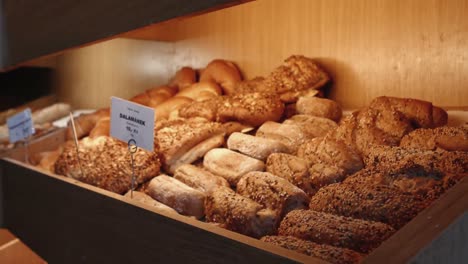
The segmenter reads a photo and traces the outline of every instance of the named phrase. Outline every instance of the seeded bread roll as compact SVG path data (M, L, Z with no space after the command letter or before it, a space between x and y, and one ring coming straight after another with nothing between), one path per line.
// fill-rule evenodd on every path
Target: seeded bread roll
M147 191L151 197L168 206L176 210L178 213L189 216L193 216L200 220L204 215L204 207L205 195L201 192L190 187L181 182L180 181L166 175L161 175L152 179L149 184Z
M395 231L393 228L383 223L368 221L318 212L311 210L293 210L283 219L277 233L282 236L291 236L321 244L326 244L338 247L348 248L363 253L367 253L376 248L384 241L392 235Z
M288 147L288 153L295 154L300 146L309 140L307 136L298 125L292 124L283 124L275 122L266 122L260 126L256 133L256 136L280 141Z
M197 82L197 75L195 70L190 67L183 67L177 71L174 77L170 80L169 85L175 87L179 87L177 88L181 91L187 88L191 85Z
M242 79L240 72L235 64L229 61L217 59L210 62L207 66L202 72L200 76L200 81L207 81L209 80L214 81L222 87L224 94L229 95L236 94L235 88L237 83L241 81Z
M272 153L268 158L266 162L266 171L270 173L285 179L303 190L307 194L309 195L314 193L313 189L311 185L309 174L309 163L305 160L301 158L288 154L282 153Z
M203 101L210 98L219 96L223 93L221 89L215 82L211 80L206 80L208 81L202 81L191 85L182 91L181 91L174 96L179 97L181 96L189 98L195 101Z
M263 236L273 234L275 231L275 225L277 222L276 215L271 209L264 209L261 205L250 199L242 196L236 193L232 190L226 187L219 187L212 194L208 196L205 202L206 214L206 221L209 222L219 223L221 227L246 235L258 238Z
M232 186L236 186L241 177L247 173L253 171L264 171L264 163L261 161L236 152L223 148L216 148L209 151L204 157L203 166L208 170L214 174L222 177L226 179Z
M400 144L401 147L410 148L415 148L427 150L434 150L438 148L450 151L468 151L468 128L460 127L439 127L434 129L417 129L404 136L401 141Z
M308 207L309 199L305 192L288 181L287 180L267 172L249 172L240 179L237 185L237 192L243 196L251 199L257 202L266 208L274 210L278 214L278 219L282 219L286 214L293 210L300 209L304 209Z
M176 169L174 174L174 178L184 183L193 188L202 192L206 195L210 194L217 188L222 186L229 187L229 183L223 178L215 175L204 169L190 164L186 164L181 166Z
M131 199L145 204L154 207L159 211L170 214L178 214L177 211L166 205L157 201L150 196L142 192L137 191L133 191L133 198L132 196L132 192L128 191L124 196Z
M290 236L265 236L260 239L261 241L272 244L307 255L319 258L331 263L356 264L362 262L363 255L355 251L346 248L336 247L324 244L319 244L309 241L304 240Z
M332 100L324 98L312 97L300 97L296 104L296 109L299 114L303 114L308 115L320 117L327 118L337 122L341 119L342 114L342 110L338 103Z
M238 151L253 158L265 161L270 154L280 152L288 152L289 150L287 146L281 142L276 140L258 137L242 133L235 132L228 138L227 145L229 149Z
M266 77L264 82L265 86L275 94L279 95L280 99L284 102L295 102L299 96L309 92L311 90L317 90L329 81L329 77L312 59L301 56L294 55L286 59L282 65L278 67Z
M293 124L299 126L303 132L309 138L320 137L325 136L328 132L333 130L337 128L338 126L334 121L327 118L318 117L314 116L306 115L294 115L283 122L283 124Z

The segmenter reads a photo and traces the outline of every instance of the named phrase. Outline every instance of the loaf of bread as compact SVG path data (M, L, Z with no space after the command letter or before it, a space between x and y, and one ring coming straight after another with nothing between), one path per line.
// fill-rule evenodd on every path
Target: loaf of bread
M39 168L51 173L55 172L54 166L55 168L55 163L59 157L63 150L63 146L56 149L56 150L44 152L40 154L41 158L37 166Z
M297 98L307 93L311 90L317 90L330 80L329 76L311 59L302 56L294 55L286 59L282 65L277 68L265 78L265 86L269 88L273 93L278 95L283 102L293 102L297 101Z
M202 81L191 85L185 89L179 92L174 96L179 97L181 96L189 98L195 101L203 101L211 98L219 96L223 93L222 92L221 88L215 82L211 80L205 80L207 81Z
M242 196L236 193L232 190L226 187L219 187L212 194L207 197L205 204L206 221L209 222L218 223L221 227L246 235L258 238L267 235L274 234L277 221L275 212L269 209L264 209L261 205L250 199Z
M310 139L303 131L300 126L293 124L283 124L275 122L266 122L259 127L256 133L256 136L280 141L288 147L288 153L295 154L300 146L306 142Z
M417 129L404 136L400 142L400 146L407 148L417 148L427 150L434 150L438 148L450 151L468 151L468 128L464 127L440 127L433 129Z
M283 124L291 124L299 126L304 134L305 134L307 138L321 137L326 135L330 131L335 129L339 126L335 122L327 118L313 116L307 115L294 115L283 122Z
M439 107L435 106L432 107L433 126L435 127L439 127L447 125L448 121L448 113L443 109Z
M314 195L319 189L330 184L342 182L348 175L343 169L336 166L337 165L321 163L316 163L311 166L309 170L309 181L311 186L310 195Z
M383 223L356 219L349 217L344 217L326 213L319 212L311 210L294 210L289 213L282 221L278 230L278 234L282 236L291 236L321 244L326 244L338 247L348 248L363 253L367 253L376 248L384 241L392 235L396 231L391 227Z
M238 151L244 154L249 156L260 160L265 161L270 154L275 153L281 152L285 153L289 152L289 148L284 144L277 140L265 138L257 137L243 133L235 132L228 138L227 143L227 147L232 150Z
M170 80L169 85L174 87L178 87L179 91L181 91L187 88L193 84L197 82L197 74L195 70L190 67L183 67L177 71L174 77Z
M253 171L246 174L240 179L237 185L237 192L243 196L252 199L266 208L274 210L277 214L279 220L292 210L308 208L309 199L305 192L288 181L287 180L267 172L257 172Z
M105 109L100 109L92 113L86 114L82 114L74 118L74 122L76 131L77 138L80 139L84 137L89 135L91 131L95 126L98 121L102 118L108 117L110 116L110 112L109 108L103 108ZM72 127L69 121L67 132L67 139L69 140L74 139Z
M308 97L299 97L296 104L296 109L299 114L309 115L314 116L325 118L338 122L341 118L342 114L342 110L338 103L330 99L307 96Z
M91 138L93 138L101 136L110 136L110 117L104 117L99 119L93 129L90 131L89 136Z
M229 183L224 178L215 175L204 169L190 164L186 164L181 166L176 169L174 174L174 178L180 181L193 188L202 192L206 195L211 194L215 189L223 186L225 187L229 187Z
M189 98L181 96L177 96L179 97L173 97L154 107L155 111L155 117L156 121L164 119L167 119L171 117L171 114L175 116L179 115L178 114L178 110L184 106L185 105L189 104L194 101L193 100Z
M117 193L122 194L131 189L131 180L132 170L130 156L128 153L127 145L119 141L109 137L102 136L94 139L85 138L79 142L79 162L77 156L75 144L69 144L65 146L63 151L55 163L55 172L104 189ZM134 168L136 180L136 184L140 184L159 174L160 166L160 162L156 152L149 152L139 149L134 155Z
M202 72L200 76L200 81L214 81L222 87L224 94L229 95L236 94L235 88L237 83L241 81L242 79L241 75L239 70L235 64L229 61L217 59L210 62Z
M203 162L203 166L208 170L214 174L222 177L226 179L232 186L236 186L241 177L247 173L253 171L263 171L265 167L264 162L236 152L223 148L216 148L209 151L205 156Z
M311 185L310 177L309 172L309 168L310 164L305 160L296 156L284 153L272 153L268 158L266 162L266 171L279 177L283 178L287 180L296 186L302 189L309 196L315 192Z
M172 208L182 215L193 216L200 220L204 215L204 209L205 195L201 192L188 186L180 181L166 175L160 175L153 178L149 183L147 191L151 197Z
M163 212L169 214L177 214L177 211L166 205L157 201L150 196L142 192L136 191L132 191L134 192L128 191L124 196L131 199L156 208L159 212Z
M363 255L355 251L349 249L338 247L333 246L325 244L319 244L309 241L290 236L266 236L261 238L261 241L272 244L291 250L307 255L319 258L331 263L356 264L361 262L363 258Z
M154 108L171 98L178 92L177 88L172 86L168 86L164 85L166 86L160 86L150 89L144 92L149 96L149 101L147 106Z

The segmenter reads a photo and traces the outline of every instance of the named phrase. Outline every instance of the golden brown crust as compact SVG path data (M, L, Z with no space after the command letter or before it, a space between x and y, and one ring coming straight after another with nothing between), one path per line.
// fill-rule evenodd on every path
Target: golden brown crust
M329 76L312 60L303 56L293 55L286 59L282 65L278 67L271 73L267 76L264 83L266 87L275 94L279 95L283 102L295 102L298 97L309 90L316 90L323 86L329 80Z
M307 96L309 97L299 97L296 104L297 113L301 114L327 118L337 122L341 119L342 114L342 110L338 103L332 100L324 98L313 97Z
M54 173L55 162L56 162L63 150L63 149L64 148L60 147L55 150L41 153L40 154L42 157L37 165L37 167L42 169L48 172Z
M164 86L159 86L145 91L146 93L149 97L149 102L147 106L154 108L161 104L165 101L174 96L177 92L178 91L176 87Z
M207 197L205 204L206 221L208 222L219 223L221 227L246 235L258 238L267 235L272 235L275 231L275 225L277 221L275 213L269 209L263 209L261 205L250 199L242 196L238 194L226 187L219 187L212 194Z
M236 94L235 88L237 83L241 81L242 79L240 72L235 64L225 60L217 59L210 62L207 66L202 72L200 76L200 81L212 80L219 84L222 87L224 94L231 95Z
M311 210L293 210L282 221L278 230L278 234L284 236L291 236L321 244L326 244L334 246L352 249L363 253L367 253L376 248L396 231L393 228L383 223L357 219L324 213Z
M320 163L316 163L311 166L309 170L310 180L310 184L312 189L311 194L315 194L319 189L325 186L343 181L347 175L343 169L338 167L334 165Z
M76 153L76 147L72 144L66 145L64 150L55 163L55 172L110 191L121 194L129 190L131 186L131 178L132 172L130 156L128 152L126 144L109 137L102 136L94 139L86 138L79 142L79 155L83 172L81 172ZM136 184L142 183L159 174L160 164L159 160L155 152L147 152L143 150L138 150L134 155L134 159L136 180Z
M272 153L268 158L266 162L266 171L279 177L282 177L303 190L304 192L310 196L311 194L315 193L311 185L309 174L309 163L305 160L301 158L288 154L282 153Z
M191 85L197 82L197 74L195 70L193 68L189 67L183 67L177 71L174 77L170 80L169 85L172 86L177 87L181 91L187 88Z
M91 138L95 138L101 136L110 136L110 117L104 117L100 119L99 119L93 129L90 131L89 136Z
M92 113L88 114L83 114L75 118L74 119L75 127L78 140L84 137L87 136L94 127L99 119L110 116L109 108L104 108L106 109L100 109ZM67 133L67 140L75 139L74 138L71 124L68 124Z
M179 116L183 118L189 118L200 117L205 119L208 121L216 121L219 107L222 103L224 101L224 97L215 97L208 99L201 102L193 102L189 104L182 106L179 110Z
M439 127L434 129L417 129L404 136L401 141L400 144L401 147L410 148L417 148L427 150L434 150L438 148L450 151L468 151L468 128L460 127Z
M179 109L185 105L189 104L194 101L193 100L189 98L180 96L178 97L174 97L169 99L158 105L154 108L155 110L155 115L156 121L164 119L168 119L171 115L173 113L177 112L178 110Z
M279 220L292 210L300 209L304 209L308 207L309 199L305 192L288 181L286 179L279 177L267 172L257 172L253 171L246 174L241 178L237 185L237 192L243 196L251 199L257 202L266 208L274 210L277 214Z
M432 114L434 127L439 127L447 125L448 121L448 113L443 109L439 107L435 106L433 106L432 110Z
M198 102L206 100L211 98L219 96L223 93L222 92L221 88L215 82L211 80L205 80L207 81L202 81L191 85L182 91L178 92L175 96L178 97L183 96L191 99Z
M261 238L261 241L272 244L307 255L319 258L331 263L356 264L361 262L363 258L363 255L355 251L349 249L323 244L319 244L309 241L304 240L290 236L266 236Z
M288 147L280 141L266 138L257 137L243 133L235 132L228 138L227 143L227 147L232 150L238 151L253 158L255 158L264 161L267 159L270 154L275 153L281 152L285 153L289 152Z

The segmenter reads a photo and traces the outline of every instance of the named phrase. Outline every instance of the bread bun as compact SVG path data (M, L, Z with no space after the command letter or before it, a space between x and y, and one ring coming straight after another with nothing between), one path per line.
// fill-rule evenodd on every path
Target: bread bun
M193 84L196 83L197 79L197 74L195 70L190 67L183 67L177 71L174 77L170 80L169 85L170 86L177 87L181 91L187 88Z
M307 136L298 125L294 124L283 124L275 122L266 122L261 126L259 127L255 136L276 140L281 142L288 147L287 153L294 154L296 153L299 147L310 139Z
M208 81L202 81L191 85L187 88L185 90L181 91L174 96L178 97L181 96L185 97L190 98L195 101L203 101L209 99L213 97L219 96L223 93L222 92L221 88L215 82L211 80L206 80Z
M110 134L110 117L104 117L100 119L99 119L94 127L89 134L90 139L91 138L95 138L99 136L109 136Z
M209 63L206 68L202 72L200 77L200 81L204 81L211 80L216 82L222 87L224 94L231 95L235 94L235 90L236 84L242 80L240 72L235 64L226 60L216 59Z
M296 109L299 114L303 114L308 115L320 117L327 118L337 122L341 119L342 114L342 110L338 103L332 100L323 98L313 97L300 97L296 104Z
M175 87L165 86L160 86L153 88L146 91L146 92L149 97L149 102L148 106L153 108L157 106L175 95L178 91L179 90Z
M448 113L443 109L439 107L433 106L432 110L433 122L434 127L440 127L448 124Z
M177 96L179 97L174 97L169 99L158 105L154 108L155 110L155 116L157 122L157 120L168 119L170 116L171 112L177 111L179 109L183 106L192 102L193 102L193 100L189 98L181 96Z
M270 154L280 152L285 153L289 153L289 148L284 144L280 141L272 139L257 137L251 135L235 132L228 138L227 145L229 149L238 151L244 154L257 159L265 161Z
M100 109L92 113L88 114L83 114L75 118L74 119L75 128L77 136L77 139L80 139L86 136L88 136L91 131L95 126L98 120L104 117L108 117L110 116L110 112L109 108L103 108L105 109ZM67 134L67 140L70 140L74 138L71 124L68 125Z
M191 187L200 191L208 195L212 193L216 189L222 186L229 187L228 182L223 178L215 175L205 169L188 164L180 166L174 173L174 178L186 184Z

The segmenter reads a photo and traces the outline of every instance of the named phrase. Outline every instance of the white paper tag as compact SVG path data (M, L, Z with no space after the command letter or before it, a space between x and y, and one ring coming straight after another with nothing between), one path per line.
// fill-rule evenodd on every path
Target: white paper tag
M111 124L110 135L127 143L133 139L133 144L146 150L153 151L154 147L154 115L155 117L154 109L115 97L111 97Z
M34 127L32 119L31 110L28 108L23 111L7 119L7 124L9 131L9 139L11 143L26 139L35 133Z

